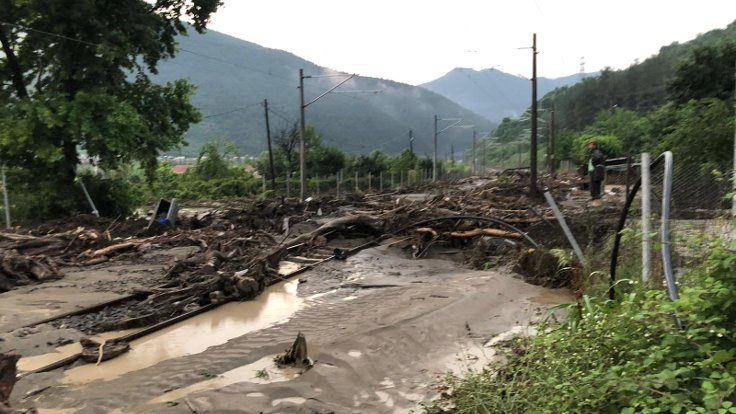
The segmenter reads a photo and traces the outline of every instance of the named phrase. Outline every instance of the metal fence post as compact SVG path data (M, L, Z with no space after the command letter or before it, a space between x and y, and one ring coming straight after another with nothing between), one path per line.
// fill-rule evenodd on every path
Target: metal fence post
M564 233L572 247L581 264L585 264L585 259L582 251L580 247L566 223L564 217L556 204L549 191L545 191L544 195L548 203L552 209L554 214L562 228Z
M92 209L92 214L96 216L96 217L100 217L99 212L96 207L84 184L84 183L81 178L79 178L79 182L86 198Z
M641 219L642 241L642 282L647 284L650 279L652 263L651 262L651 196L651 182L650 173L651 157L649 153L641 153L641 198L642 208Z
M675 277L673 270L670 245L671 244L670 235L670 224L669 220L670 212L673 175L673 153L667 150L664 154L665 167L664 168L664 177L662 201L661 228L662 254L663 268L665 275L669 295L672 300L677 300L679 295Z

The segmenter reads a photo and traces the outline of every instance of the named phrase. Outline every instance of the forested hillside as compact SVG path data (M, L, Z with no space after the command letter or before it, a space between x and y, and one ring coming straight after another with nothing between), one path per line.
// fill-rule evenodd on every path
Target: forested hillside
M153 78L160 82L185 78L198 87L191 102L203 112L203 120L191 128L186 136L190 146L182 148L184 153L195 155L204 143L217 139L236 143L243 153L258 154L265 148L265 126L263 100L268 99L272 112L270 119L274 131L289 129L298 119L299 97L299 69L312 78L305 79L305 100L309 102L343 80L347 75L324 68L284 51L269 49L213 31L198 35L190 30L190 35L178 37L181 52L173 60L161 62L159 75ZM350 153L369 153L377 148L389 153L398 153L409 146L409 129L413 130L415 149L421 154L431 154L434 114L444 118L463 118L463 123L481 130L491 130L495 124L482 117L437 94L421 88L382 79L356 77L306 109L306 122L313 125L326 143ZM450 150L450 143L454 143L457 150L467 148L472 141L472 131L454 129L443 133L439 152L444 155Z
M608 156L633 155L645 150L657 153L664 150L672 150L678 158L722 168L728 167L732 158L731 148L734 128L733 104L736 57L736 22L723 29L713 30L685 43L675 43L661 48L658 54L640 63L635 63L625 70L604 70L599 76L588 78L573 86L559 88L545 95L540 102L540 142L545 150L540 159L547 155L553 110L556 159L571 159L579 161L584 157L584 142L593 139L602 142ZM488 163L493 164L516 156L513 143L527 144L529 140L529 123L528 114L520 119L505 119L485 144L497 149L490 152Z

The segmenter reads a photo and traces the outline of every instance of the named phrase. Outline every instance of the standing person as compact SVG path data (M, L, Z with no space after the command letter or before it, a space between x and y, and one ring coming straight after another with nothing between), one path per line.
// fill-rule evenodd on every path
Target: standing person
M588 145L589 158L588 167L590 178L591 206L597 207L601 205L601 191L602 183L605 177L605 157L598 147L597 142L589 142Z

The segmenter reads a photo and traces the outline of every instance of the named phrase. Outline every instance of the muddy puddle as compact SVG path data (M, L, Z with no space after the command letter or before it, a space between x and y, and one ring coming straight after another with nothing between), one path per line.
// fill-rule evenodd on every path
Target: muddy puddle
M233 384L243 382L248 382L260 384L264 384L287 381L297 378L302 373L301 369L290 367L278 367L274 362L275 355L269 355L255 362L226 372L212 379L194 384L183 388L166 393L147 402L150 403L160 403L177 400L195 392L198 392L217 389Z
M98 365L90 364L79 366L66 371L62 382L68 384L82 384L98 380L109 380L130 372L145 368L165 360L203 352L209 347L223 344L233 338L284 322L296 313L304 304L303 299L297 296L298 279L292 281L279 283L267 289L254 300L227 304L132 342L130 351L116 358Z
M18 362L17 367L19 372L26 372L35 370L44 367L81 352L82 348L79 342L69 344L56 348L55 352L39 355L21 358ZM110 339L121 337L132 333L136 331L134 328L130 330L115 331L102 333L91 337L94 341L101 342Z

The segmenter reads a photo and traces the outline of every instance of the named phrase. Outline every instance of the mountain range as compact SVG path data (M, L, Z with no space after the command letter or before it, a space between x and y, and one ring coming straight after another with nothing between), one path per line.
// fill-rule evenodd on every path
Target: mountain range
M314 125L326 144L354 154L367 154L376 149L395 154L409 147L410 130L413 135L413 148L420 155L431 156L435 114L440 118L437 128L441 131L438 141L438 156L447 158L452 147L458 153L471 145L474 131L481 135L490 132L502 117L522 112L529 103L528 80L500 72L456 69L439 79L419 87L383 79L355 76L330 93L323 94L351 75L322 67L285 51L267 48L214 31L198 34L192 30L189 35L178 38L180 51L175 59L159 62L158 74L151 76L159 83L185 78L198 87L191 101L202 111L203 121L192 126L187 135L188 145L174 154L195 155L203 144L211 141L234 142L244 154L256 155L266 148L266 133L263 101L268 100L272 136L295 125L299 118L299 69L304 70L305 122ZM554 88L554 80L549 80L549 85L540 83L540 92ZM574 77L567 77L558 84L574 83ZM457 126L445 129L453 125L455 119L461 120Z
M486 69L478 71L466 68L456 68L440 78L419 86L444 96L473 111L497 123L508 117L518 117L531 105L531 81L522 77L513 75L494 69ZM598 73L582 73L554 79L539 77L537 84L538 99L540 99L547 93L559 87L571 85L587 77L597 76Z

